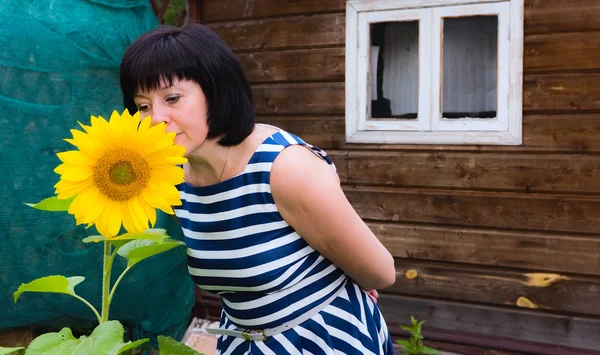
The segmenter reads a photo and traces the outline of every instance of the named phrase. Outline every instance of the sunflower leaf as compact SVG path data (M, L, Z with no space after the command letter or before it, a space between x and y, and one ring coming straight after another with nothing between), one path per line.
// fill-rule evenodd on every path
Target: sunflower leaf
M108 355L117 355L122 353L126 351L137 347L140 345L149 341L149 339L145 338L141 339L134 342L129 341L126 343L120 343L116 345L108 353Z
M117 321L107 321L97 326L89 337L85 338L77 349L71 355L104 355L109 353L117 345L122 343L123 339L124 329L121 323Z
M162 336L158 336L158 340L160 353L159 355L203 355L198 352L184 344L175 340L170 337Z
M25 349L24 347L13 347L9 348L1 347L0 345L0 355L8 355L17 352L17 351Z
M134 240L122 246L117 252L120 255L128 260L128 267L132 267L139 262L147 258L185 244L184 242L170 239L166 239L158 243L150 240L138 239L139 240Z
M54 275L52 276L48 276L36 279L28 283L22 284L14 294L14 302L16 303L18 299L23 292L37 292L58 293L67 294L75 296L74 287L86 279L81 276L67 277L59 275Z
M104 236L98 235L93 235L95 236L90 236L83 239L82 241L85 243L98 242L102 242L106 240L107 240Z
M63 212L68 210L71 204L75 197L75 196L68 199L60 199L59 200L57 196L53 196L45 199L35 204L25 203L28 206L35 208L39 210L58 212Z
M25 354L28 355L55 355L72 354L75 349L80 345L82 341L74 337L71 330L68 328L64 328L59 332L47 333L39 336L31 342Z
M116 240L148 240L161 243L165 239L169 238L166 232L161 232L165 230L152 229L154 230L148 230L144 232L140 233L126 233L120 236L115 237L110 239L111 241Z

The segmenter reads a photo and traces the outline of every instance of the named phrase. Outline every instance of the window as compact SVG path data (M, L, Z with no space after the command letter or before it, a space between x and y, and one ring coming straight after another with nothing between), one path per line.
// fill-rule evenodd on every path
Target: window
M351 143L406 144L485 144L514 145L521 144L522 116L523 0L356 0L347 2L346 53L346 139Z

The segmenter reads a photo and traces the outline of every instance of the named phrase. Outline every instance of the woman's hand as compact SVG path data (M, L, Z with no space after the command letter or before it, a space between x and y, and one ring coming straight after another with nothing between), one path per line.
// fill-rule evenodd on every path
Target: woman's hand
M292 146L283 150L275 160L271 172L271 192L276 205L282 217L310 246L342 270L362 288L366 290L374 290L388 287L395 282L395 271L394 260L390 253L380 242L352 207L341 188L338 176L329 165L302 146Z

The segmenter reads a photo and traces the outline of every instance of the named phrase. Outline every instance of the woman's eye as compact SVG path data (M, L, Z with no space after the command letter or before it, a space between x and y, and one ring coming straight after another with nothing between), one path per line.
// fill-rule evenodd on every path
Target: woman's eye
M170 96L165 100L169 103L175 103L179 100L180 96L178 95L173 95L175 96Z
M148 105L140 104L142 105L138 105L138 110L141 112L145 112L149 109L149 105Z

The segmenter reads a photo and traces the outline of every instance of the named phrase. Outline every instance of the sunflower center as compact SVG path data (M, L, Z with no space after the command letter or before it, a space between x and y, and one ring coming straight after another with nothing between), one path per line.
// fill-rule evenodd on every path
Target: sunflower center
M113 149L107 151L97 162L96 166L93 169L93 178L95 186L107 197L114 201L126 201L141 194L142 190L146 187L150 177L150 168L147 162L138 153L125 149Z
M129 161L121 161L112 166L109 173L110 179L113 183L117 184L126 185L134 181L136 177L135 171L133 169Z

